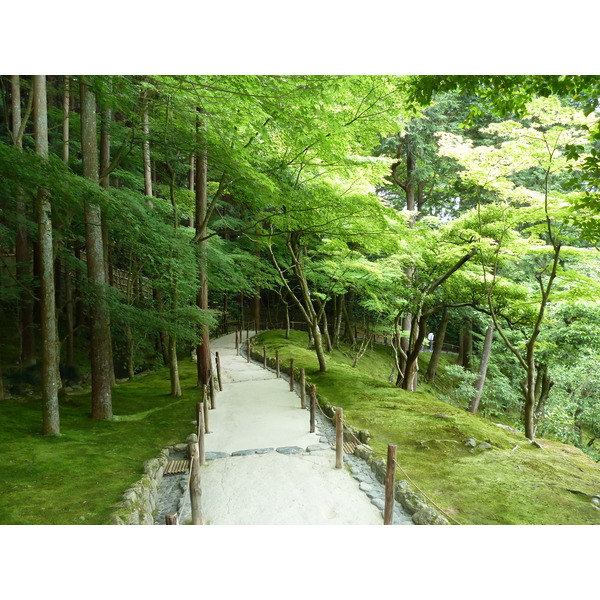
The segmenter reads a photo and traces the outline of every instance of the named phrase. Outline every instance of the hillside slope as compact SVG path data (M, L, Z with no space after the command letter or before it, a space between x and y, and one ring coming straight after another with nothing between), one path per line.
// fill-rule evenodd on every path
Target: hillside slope
M308 350L306 333L292 332L288 341L280 330L258 334L254 341L255 346L266 346L269 357L278 349L283 364L294 356L296 368L305 367L308 382L316 384L319 397L330 405L343 407L346 422L362 430L368 430L372 438L368 443L374 450L384 454L388 443L397 444L397 460L403 471L396 474L399 479L405 479L407 474L423 492L459 523L470 524L600 524L600 511L592 501L592 496L600 494L600 467L577 448L550 440L540 440L542 449L535 447L521 434L500 427L485 419L445 403L426 392L411 393L398 389L388 382L391 365L388 348L376 347L364 356L354 369L349 348L334 351L329 357L328 373L320 374L313 350Z

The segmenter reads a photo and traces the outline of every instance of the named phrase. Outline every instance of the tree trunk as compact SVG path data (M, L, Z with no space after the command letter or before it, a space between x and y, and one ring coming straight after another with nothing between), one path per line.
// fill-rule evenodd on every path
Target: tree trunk
M464 325L461 335L463 338L462 346L463 344L463 350L461 366L467 370L472 371L473 369L473 360L472 362L473 348L472 323L470 320Z
M356 344L356 341L353 328L348 309L346 301L346 297L345 294L342 298L342 308L343 316L345 324L345 329L343 338L354 348Z
M18 191L16 207L17 219L17 232L15 250L16 272L17 279L26 287L31 287L32 271L32 260L31 249L27 224L27 208L25 199L22 192ZM33 311L34 307L31 295L24 289L20 292L19 307L20 356L19 362L22 367L29 367L36 363L34 325ZM20 76L12 75L11 82L12 128L14 145L22 150L22 138L20 134L22 126L20 85Z
M171 392L171 396L176 397L181 397L182 394L179 376L176 339L175 335L169 335L169 362L170 372Z
M206 218L207 214L207 155L205 135L205 124L198 113L196 124L197 142L196 165L196 233L199 238L199 289L197 297L197 306L202 310L208 310L208 279L207 246L206 234L207 228ZM207 385L209 381L211 365L210 352L210 333L208 325L200 325L201 343L197 348L197 369L199 386Z
M110 174L108 173L111 155L110 150L110 126L112 119L112 112L110 107L104 107L102 111L101 120L100 163L100 172L105 175L100 179L100 185L105 189L110 188ZM108 285L111 281L109 231L106 217L103 213L102 218L102 232L105 272L105 277ZM117 385L114 371L112 336L110 318L110 313L107 313L107 329L110 370L111 386Z
M479 368L479 374L475 386L475 392L473 397L470 402L469 411L476 415L478 410L478 409L485 381L489 361L490 357L494 330L493 326L489 326L487 329L483 347L482 356Z
M437 368L441 355L446 333L447 325L449 321L449 314L446 308L444 310L441 323L435 338L434 346L432 350L431 356L426 375L425 376L426 381L433 382L435 379Z
M153 195L152 184L152 174L150 148L149 131L148 102L148 95L146 90L143 90L141 95L142 113L143 154L144 178L144 193L147 198L147 201L150 208L153 208L153 203L151 199Z
M37 214L40 269L40 325L42 360L43 433L47 435L58 435L60 431L58 393L61 386L59 370L59 345L56 316L53 241L50 196L46 189L40 188L38 192ZM46 77L37 75L33 77L35 144L35 152L46 160L49 156L46 93Z
M92 419L112 419L111 371L113 367L110 361L109 315L106 300L106 270L104 262L104 253L102 231L102 215L100 207L86 200L84 209L86 226L85 230L88 278L94 291L95 299L90 308L90 335L92 383ZM99 183L95 94L85 80L81 81L81 131L83 176L95 183Z

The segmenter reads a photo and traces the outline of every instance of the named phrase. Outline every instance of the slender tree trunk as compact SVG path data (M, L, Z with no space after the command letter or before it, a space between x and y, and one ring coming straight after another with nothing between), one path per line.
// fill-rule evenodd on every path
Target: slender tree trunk
M75 331L74 308L73 275L67 267L65 283L65 294L66 298L65 311L67 333L66 342L66 364L70 365L74 365L74 347Z
M195 155L191 153L190 157L189 182L188 186L189 190L193 192L195 188ZM195 222L194 219L194 211L190 208L189 223L189 227L194 227Z
M473 359L472 361L473 349L472 322L469 320L465 325L462 332L463 340L463 348L462 365L466 370L473 371Z
M356 340L352 323L348 309L346 301L346 294L342 298L342 308L343 316L345 324L344 339L354 348L356 344Z
M104 263L104 253L102 231L102 215L100 207L86 200L84 209L86 225L85 230L88 279L94 291L95 299L90 308L90 329L92 384L92 419L112 419L111 371L113 367L110 361L109 315L106 299L106 269ZM83 176L95 183L99 183L95 94L85 80L81 81L81 128Z
M336 312L335 316L334 337L333 344L335 348L339 348L340 342L341 333L341 329L343 314L343 304L345 301L345 294L341 294L335 297Z
M107 106L102 109L101 122L100 155L100 172L105 175L100 179L100 185L105 189L110 188L110 175L108 171L110 164L111 155L110 150L110 126L112 119L112 112L110 107ZM106 284L110 284L111 278L111 271L110 266L111 262L110 251L108 222L106 216L102 213L102 235ZM106 313L108 321L107 326L109 360L111 367L110 372L111 386L117 385L114 370L112 336L110 318L110 313Z
M63 132L62 155L62 159L65 164L68 164L69 160L70 125L70 80L69 76L64 76L63 81L64 86L63 99Z
M441 355L446 333L447 325L449 321L449 312L445 308L440 326L437 332L427 372L425 376L426 381L433 382L435 379L437 367L438 366Z
M253 299L253 313L255 324L255 330L258 331L260 322L260 303L261 299L260 294L260 287L256 286L256 294Z
M40 188L38 192L37 214L40 267L40 326L42 353L42 390L43 412L43 433L47 435L58 435L60 431L58 393L61 386L59 371L59 345L56 316L53 243L50 196L46 189ZM35 144L36 153L45 159L49 158L46 93L46 77L37 75L33 77Z
M142 110L142 121L143 145L144 180L144 194L146 195L148 204L150 208L153 208L153 203L151 199L153 195L152 184L152 174L149 133L148 100L148 95L146 90L143 90L141 98Z
M25 286L31 287L32 271L32 264L31 247L27 225L27 205L22 192L18 190L16 207L17 217L17 232L15 250L16 272L17 279ZM35 342L33 310L34 306L32 298L24 289L20 294L19 305L20 357L19 362L22 367L27 367L36 364ZM14 145L22 150L22 138L20 134L22 126L20 85L20 76L14 74L11 79L12 128Z
M481 397L485 382L491 352L494 329L492 325L487 328L479 370L478 378L475 385L475 393L470 402L469 411L476 415L477 413Z
M66 336L66 364L70 365L74 365L75 329L74 306L73 272L66 265L65 272L65 316L67 333ZM70 122L70 80L69 76L63 76L63 123L62 146L62 159L67 165L69 160Z
M206 218L207 214L207 155L205 135L205 124L200 117L202 110L198 112L196 125L197 141L196 168L196 233L199 237L199 291L197 297L197 306L202 310L208 310L208 273L206 232L207 228ZM210 333L208 325L201 325L200 330L202 342L197 348L197 362L198 386L208 385L209 381L211 365L210 344Z

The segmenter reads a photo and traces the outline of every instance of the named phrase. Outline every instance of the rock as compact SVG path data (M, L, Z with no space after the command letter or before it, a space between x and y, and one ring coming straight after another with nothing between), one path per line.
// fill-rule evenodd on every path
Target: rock
M255 452L257 454L265 454L273 451L275 449L273 448L263 448L259 449L256 449Z
M206 452L205 455L206 460L213 460L222 458L226 458L230 456L228 453L222 452Z
M187 443L194 442L192 443L198 442L198 438L197 434L193 433L186 438L186 443Z
M437 414L435 414L434 417L437 418L446 419L451 418L448 415L441 413Z
M592 496L591 501L592 503L596 505L600 505L600 496Z
M412 521L417 525L448 525L449 523L446 519L437 513L436 511L429 507L425 507L413 514Z
M399 493L399 500L402 506L408 513L412 515L425 508L427 508L427 506L416 493L409 490Z
M492 444L491 444L487 442L480 443L477 447L481 449L492 449Z
M276 449L277 452L285 455L298 454L304 452L303 448L296 446L289 446L287 447L281 447Z
M176 451L186 451L187 449L187 444L185 443L181 443L174 445L173 448Z
M384 511L385 505L385 501L379 498L376 497L371 499L371 503L379 509Z
M464 443L465 446L472 447L472 448L476 447L477 443L475 439L476 438L468 438Z
M319 445L309 445L306 449L307 452L316 452L330 449L327 445L321 444Z
M365 492L368 492L372 490L372 485L364 481L359 484L359 489Z
M255 454L256 451L253 449L247 449L249 450L244 450L236 451L231 453L231 456L246 456Z

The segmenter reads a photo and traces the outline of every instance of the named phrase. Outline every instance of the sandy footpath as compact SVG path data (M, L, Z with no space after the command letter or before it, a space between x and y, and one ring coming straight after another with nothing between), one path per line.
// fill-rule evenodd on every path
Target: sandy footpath
M212 341L211 346L212 353L219 352L224 390L216 396L216 409L209 411L209 432L205 439L206 452L234 452L259 449L264 452L210 460L201 468L202 516L205 523L237 525L252 524L266 525L273 524L301 525L314 524L383 524L381 512L375 507L346 469L335 469L335 452L322 442L322 434L309 432L309 411L301 409L298 394L289 391L289 382L236 354L234 333ZM276 450L291 447L301 448L302 452L287 455ZM315 451L306 452L309 447Z

